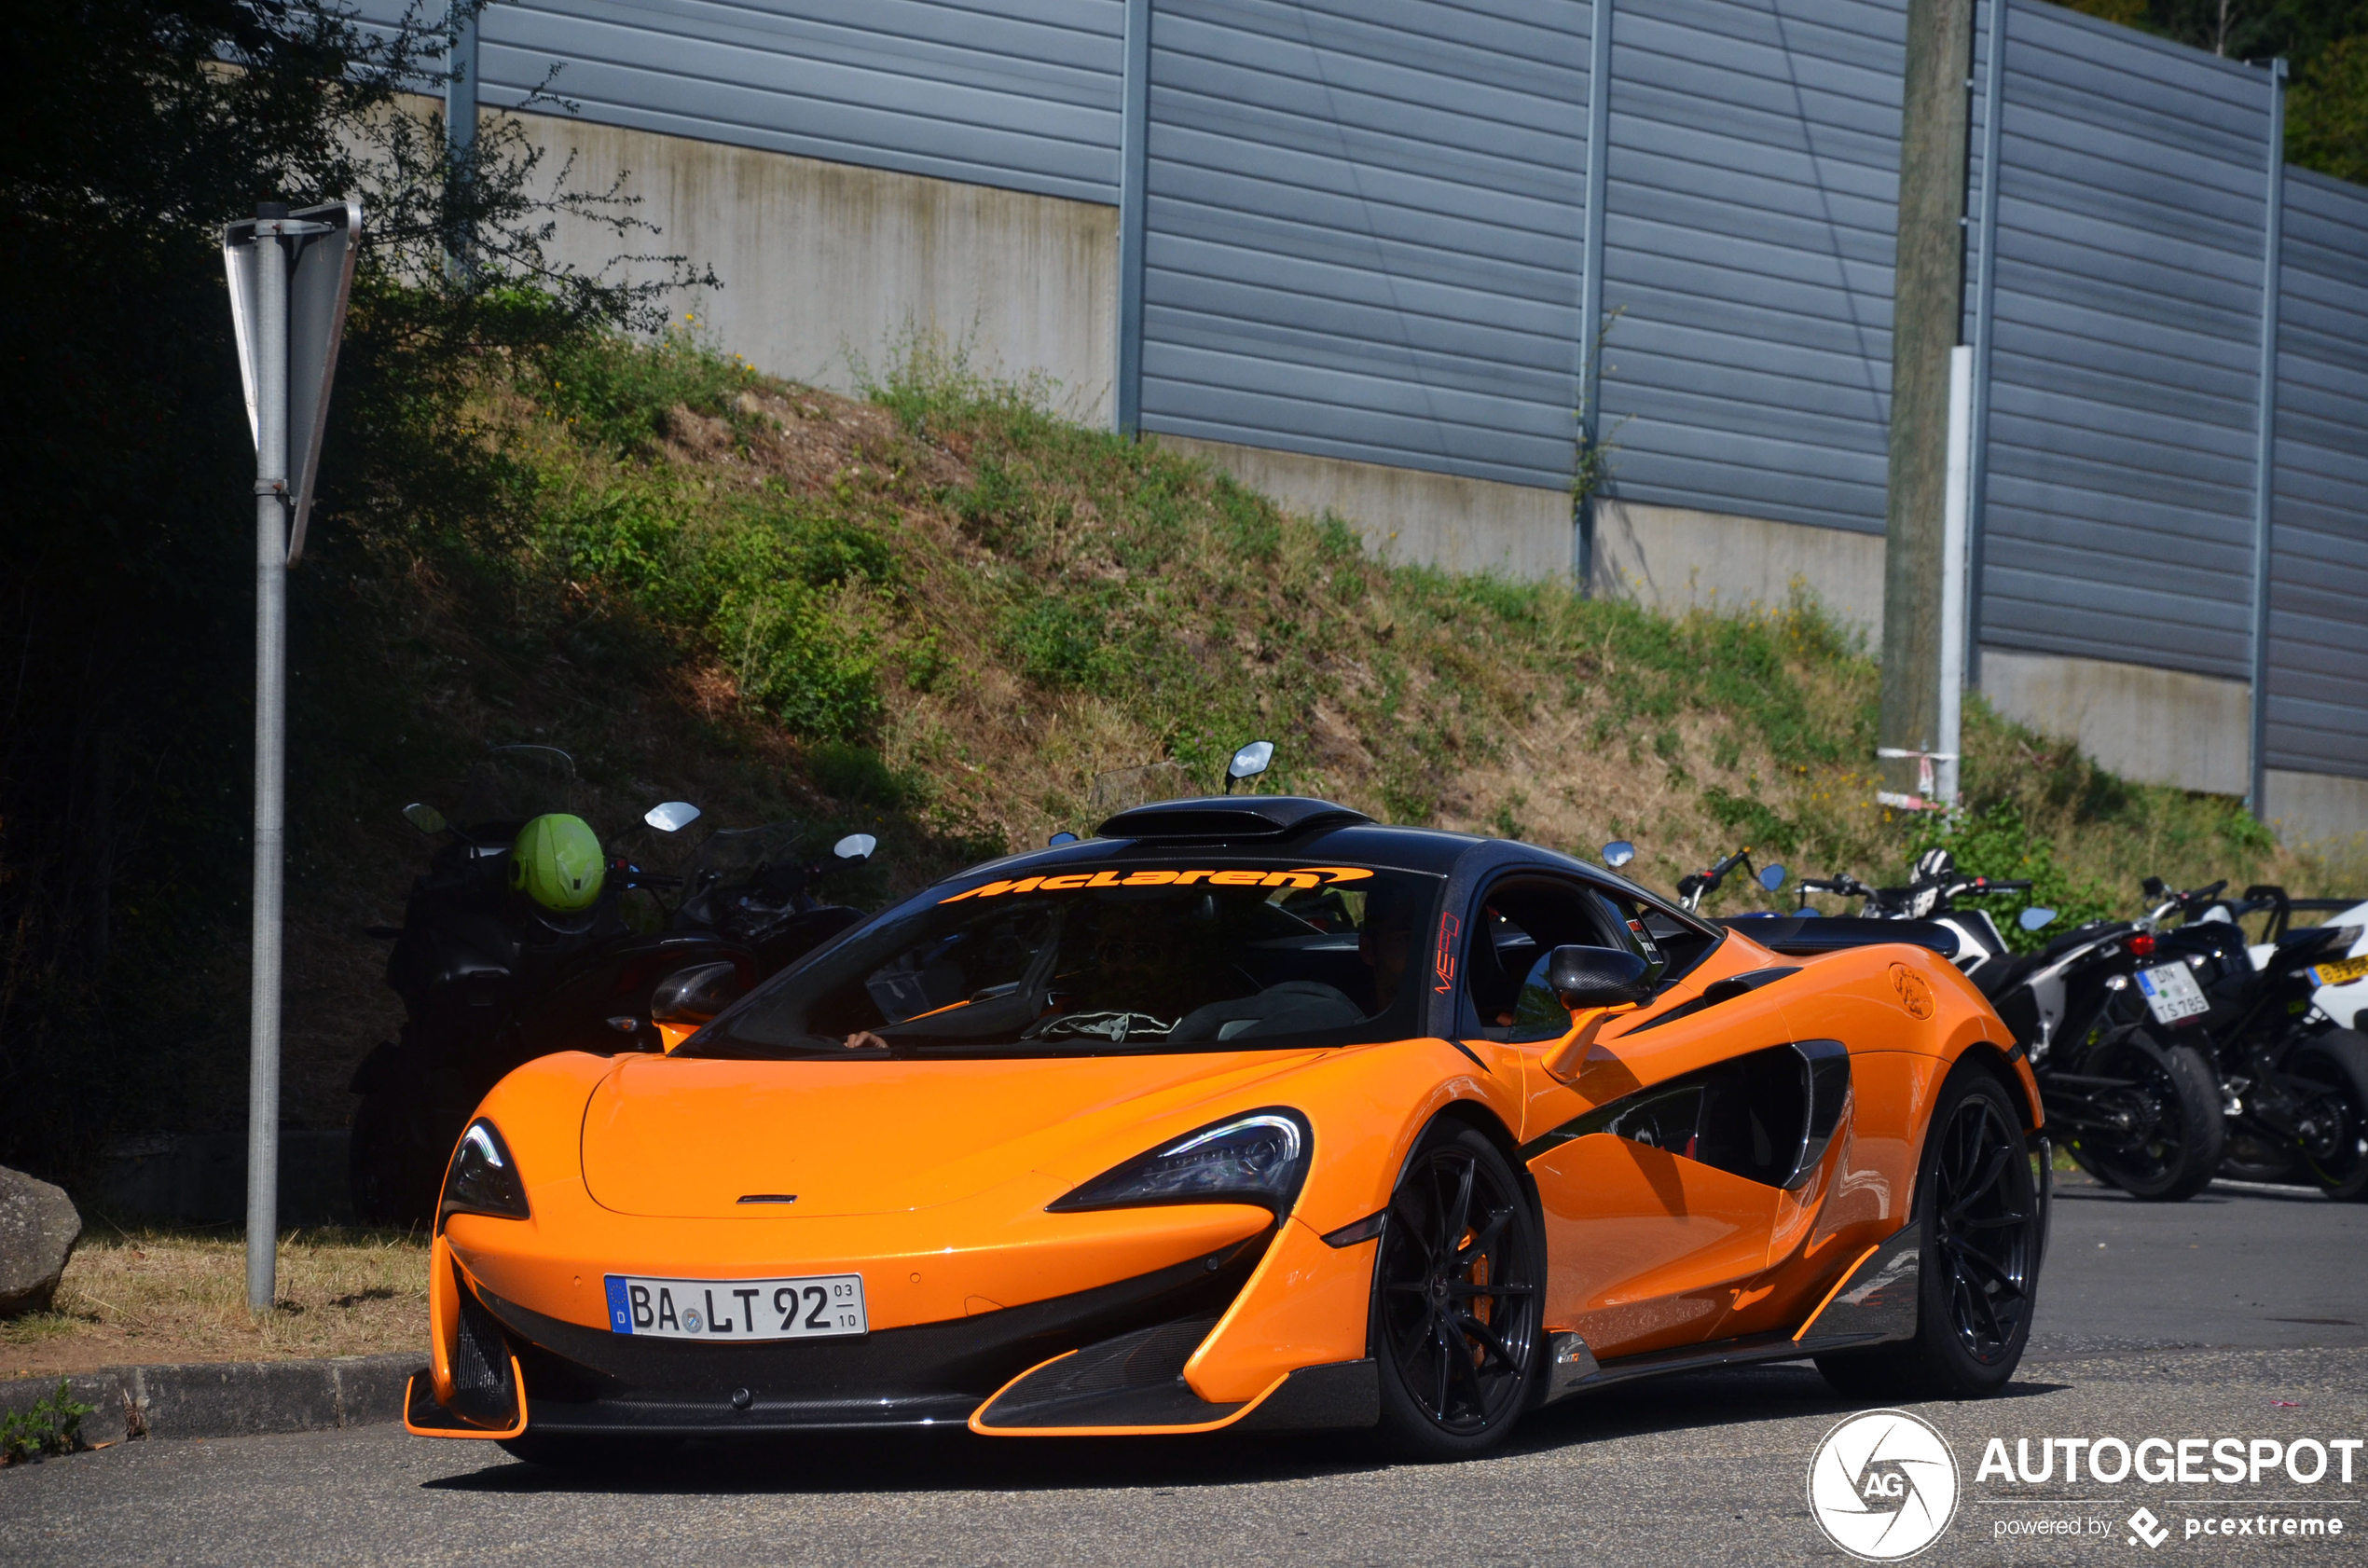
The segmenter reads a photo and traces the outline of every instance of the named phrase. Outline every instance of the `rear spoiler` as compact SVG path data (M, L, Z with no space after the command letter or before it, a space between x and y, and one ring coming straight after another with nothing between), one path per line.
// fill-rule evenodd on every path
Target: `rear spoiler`
M1740 931L1761 945L1786 956L1805 956L1882 943L1902 943L1924 947L1945 960L1953 960L1961 948L1956 931L1939 922L1843 916L1742 915L1723 918L1717 923Z

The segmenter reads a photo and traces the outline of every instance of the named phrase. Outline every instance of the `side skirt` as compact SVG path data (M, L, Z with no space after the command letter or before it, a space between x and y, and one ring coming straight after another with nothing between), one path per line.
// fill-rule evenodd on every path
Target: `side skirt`
M1577 1333L1564 1332L1550 1335L1548 1385L1541 1403L1643 1378L1713 1368L1805 1359L1821 1354L1912 1339L1917 1331L1921 1224L1913 1221L1887 1240L1867 1251L1797 1331L1775 1331L1598 1361Z

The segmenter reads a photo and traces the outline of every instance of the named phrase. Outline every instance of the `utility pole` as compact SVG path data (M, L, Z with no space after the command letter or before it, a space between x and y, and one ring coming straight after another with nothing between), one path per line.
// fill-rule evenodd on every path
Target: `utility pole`
M464 213L473 205L475 153L478 117L478 15L483 0L449 0L447 27L447 66L446 88L446 119L447 195L461 201ZM457 220L447 241L445 268L447 280L465 288L474 277L474 226L463 216Z
M1885 805L1921 805L1934 791L1934 769L1941 748L1942 608L1948 472L1951 359L1962 322L1965 194L1974 0L1908 0L1898 202L1879 752L1879 798Z

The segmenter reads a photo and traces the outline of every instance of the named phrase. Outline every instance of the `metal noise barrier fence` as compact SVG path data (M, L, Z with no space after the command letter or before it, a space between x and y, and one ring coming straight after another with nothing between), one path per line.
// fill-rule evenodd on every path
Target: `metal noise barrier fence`
M484 98L513 105L558 62L560 89L600 122L1119 206L1122 226L1117 406L1124 426L1548 488L1570 483L1582 429L1602 440L1613 495L1631 501L1872 534L1882 531L1905 0L885 0L855 9L826 0L727 7L706 0L531 0L482 14ZM1975 646L2096 658L2259 682L2257 765L2368 777L2368 190L2284 168L2277 155L2279 76L2030 0L1981 0L1976 17L1964 340L1976 345Z

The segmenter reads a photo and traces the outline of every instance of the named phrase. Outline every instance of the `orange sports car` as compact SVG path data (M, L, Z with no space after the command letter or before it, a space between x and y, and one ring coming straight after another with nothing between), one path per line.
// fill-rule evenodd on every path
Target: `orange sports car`
M1975 987L1930 949L1900 942L1776 952L1598 867L1525 844L1386 826L1319 800L1265 796L1162 803L1111 818L1095 837L984 865L872 918L736 1001L695 970L671 988L675 1017L709 1018L666 1054L561 1052L516 1069L486 1098L449 1162L432 1257L433 1361L409 1392L407 1425L421 1436L489 1438L556 1463L636 1438L957 1424L994 1437L1376 1427L1402 1452L1444 1457L1485 1450L1535 1406L1653 1372L1806 1357L1853 1396L1983 1395L2003 1386L2026 1344L2046 1228L2046 1148L2033 1076Z

